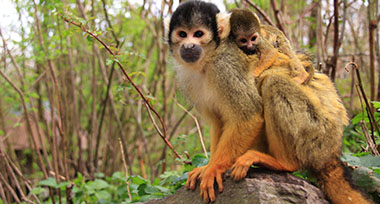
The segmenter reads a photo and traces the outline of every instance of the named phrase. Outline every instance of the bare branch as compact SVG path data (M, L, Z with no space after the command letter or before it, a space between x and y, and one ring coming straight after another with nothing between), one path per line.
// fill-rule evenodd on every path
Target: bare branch
M256 10L257 10L259 14L263 17L268 24L272 26L276 26L275 25L268 15L260 8L254 3L250 0L243 0L246 2Z

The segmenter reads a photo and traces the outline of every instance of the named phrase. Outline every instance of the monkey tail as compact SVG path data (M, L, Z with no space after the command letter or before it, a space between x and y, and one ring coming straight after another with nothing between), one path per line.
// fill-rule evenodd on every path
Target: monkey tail
M337 158L327 163L325 168L319 171L316 171L317 178L322 190L334 204L374 204L359 188L354 186L351 181L350 182L351 177L348 171L341 161Z

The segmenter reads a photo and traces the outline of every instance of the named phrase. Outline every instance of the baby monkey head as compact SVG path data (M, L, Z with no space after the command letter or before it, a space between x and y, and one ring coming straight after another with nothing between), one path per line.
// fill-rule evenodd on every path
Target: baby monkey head
M260 35L260 22L258 17L252 12L246 9L233 9L231 12L230 22L231 30L231 36L238 46L244 52L249 55L257 53L257 47L258 39Z
M170 20L168 36L168 42L175 59L181 63L193 65L203 60L203 59L210 49L215 48L219 43L220 39L218 38L217 29L216 14L219 13L219 9L214 4L200 1L187 1L187 2L180 4L173 14Z

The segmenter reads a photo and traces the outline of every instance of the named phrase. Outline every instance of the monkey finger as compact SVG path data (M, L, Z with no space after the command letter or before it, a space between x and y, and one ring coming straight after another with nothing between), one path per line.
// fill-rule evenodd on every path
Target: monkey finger
M201 195L206 202L211 201L211 202L215 201L214 184L214 182L215 176L208 176L210 177L205 177L202 181L200 186L201 190Z
M218 186L218 191L221 192L224 190L223 182L222 178L222 174L218 174L216 175L216 179Z
M201 187L200 194L204 201L208 203L210 201L209 197L208 193L209 195L208 189L207 188L203 189Z
M194 190L196 186L196 184L199 174L192 174L188 176L188 179L186 183L186 188L189 189Z

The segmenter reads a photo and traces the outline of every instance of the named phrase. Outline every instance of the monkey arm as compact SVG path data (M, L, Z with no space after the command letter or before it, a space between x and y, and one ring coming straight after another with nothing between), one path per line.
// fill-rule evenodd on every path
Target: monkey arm
M215 178L218 185L219 192L223 191L223 186L222 177L223 173L233 165L234 161L251 147L253 143L260 133L262 129L264 122L261 112L260 114L256 114L253 118L247 121L242 121L238 122L234 121L226 122L223 127L223 131L214 154L211 159L207 167L201 177L202 180L200 185L201 191L201 195L205 201L215 201L214 184Z
M216 117L211 117L209 116L210 123L211 125L210 129L211 145L210 150L211 154L211 158L213 158L215 153L218 142L221 135L222 127L222 122ZM199 178L203 173L206 168L207 168L208 164L206 165L198 168L194 168L188 175L188 179L185 186L188 189L194 190L196 187L196 183Z
M261 53L260 58L257 64L255 65L254 70L254 76L257 77L265 70L269 68L277 58L279 54L275 48L265 39L261 37L259 37L257 47L260 53Z

